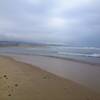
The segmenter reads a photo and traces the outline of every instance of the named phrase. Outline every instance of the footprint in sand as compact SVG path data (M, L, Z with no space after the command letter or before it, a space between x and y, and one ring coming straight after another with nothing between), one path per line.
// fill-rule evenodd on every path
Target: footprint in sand
M8 85L8 90L9 88L12 93L14 89L13 87L12 89L12 87ZM7 79L8 79L7 75L3 75L4 78ZM15 85L14 83L14 87L18 87L18 86L17 82ZM12 96L10 92L8 95L9 97ZM2 78L1 76L0 78Z
M18 84L17 83L13 85L15 86L13 87L9 85L8 84L8 88L9 92L13 93L15 89L14 88L14 87L18 87ZM8 96L11 96L11 94L8 94Z
M51 78L47 75L45 75L44 74L43 79L49 79Z
M7 75L4 75L4 77L7 77Z
M11 94L8 94L8 96L11 96Z
M43 79L47 79L47 76L44 76Z
M16 87L18 87L18 84L13 85Z
M8 91L13 93L14 89L14 87L18 87L19 85L17 83L13 85L15 86L13 87L12 88L9 84L8 87ZM2 76L5 77L3 78L8 79L8 76L6 74ZM10 92L8 95L9 97L13 95L11 94ZM1 76L0 79L2 78Z
M2 76L6 79L8 79L7 75Z

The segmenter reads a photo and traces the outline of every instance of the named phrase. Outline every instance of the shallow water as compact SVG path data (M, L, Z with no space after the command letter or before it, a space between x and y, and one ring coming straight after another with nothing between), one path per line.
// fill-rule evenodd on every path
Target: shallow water
M8 48L0 48L0 53L6 53L22 55L34 55L32 56L36 55L49 56L58 58L69 59L67 58L77 60L89 63L96 64L100 64L100 48L88 47L75 47L59 46L47 46L45 47L41 47L27 48L11 47L12 48L6 47Z

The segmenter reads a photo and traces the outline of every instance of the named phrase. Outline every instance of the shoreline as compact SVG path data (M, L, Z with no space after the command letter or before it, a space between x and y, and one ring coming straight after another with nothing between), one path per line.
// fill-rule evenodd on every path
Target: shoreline
M48 57L56 59L59 59L67 61L71 61L79 63L88 64L89 65L98 66L96 67L100 66L100 63L96 63L87 61L79 60L80 59L70 58L61 57L57 56L59 57L55 56L43 55L32 54L34 55L28 54L26 54L22 53L24 54L20 53L22 54L18 53L13 53L7 54L10 52L6 53L8 52L3 53L5 52L1 53L0 52L0 56L13 55L27 56L37 56L44 57Z
M3 100L7 100L11 99L14 100L23 100L21 99L28 100L34 100L32 99L39 100L67 100L65 99L72 100L100 100L100 96L99 93L97 93L88 88L85 87L81 85L76 83L77 82L71 81L72 80L62 78L55 75L46 71L42 70L37 66L33 66L33 65L17 61L11 57L4 56L0 56L0 99Z
M20 53L22 54L18 53L14 53L10 52L12 53L8 52L4 52L0 54L1 56L4 55L9 55L7 54L14 55L18 55L22 56L20 55L25 56L23 55L28 56L35 56L48 57L56 59L66 60L75 62L80 63L87 64L91 65L100 66L100 63L97 63L86 61L81 60L73 58L69 58L61 57L62 56L58 57L60 56L57 57L57 56L43 55L39 54L41 55L37 54L32 54L34 55L23 53L24 54Z
M66 58L62 57L50 56L40 55L38 56L51 57L52 58L64 60L71 61L79 63L87 64L91 65L100 66L100 64L98 63L94 63L86 61L79 60L72 58ZM34 55L33 54L33 56L34 56ZM37 56L37 55L36 54L36 56Z
M53 58L49 57L35 56L30 56L22 55L24 56L20 55L22 56L16 55L8 55L8 57L10 57L19 62L23 62L29 64L37 66L41 69L54 74L63 78L68 79L69 79L76 82L77 83L82 84L82 85L94 90L95 91L100 93L100 77L99 79L100 75L100 66L87 64L85 63L77 62L68 60L58 59ZM6 54L5 56L7 56Z

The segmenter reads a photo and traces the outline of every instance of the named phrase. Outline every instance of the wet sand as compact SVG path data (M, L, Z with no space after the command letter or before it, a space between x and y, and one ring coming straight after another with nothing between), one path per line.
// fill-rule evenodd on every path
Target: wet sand
M92 91L95 91L99 93L100 93L100 65L91 64L89 63L85 63L80 61L72 60L67 60L50 57L39 56L23 55L9 54L5 54L5 56L9 56L14 58L15 60L26 63L31 64L37 66L42 69L49 72L61 77L68 79L69 79L83 85L84 86L88 87L89 88L94 90Z
M0 100L100 100L100 95L92 90L74 82L67 79L62 78L50 73L40 69L40 68L37 67L32 65L18 62L11 58L7 57L5 57L1 56L0 59Z

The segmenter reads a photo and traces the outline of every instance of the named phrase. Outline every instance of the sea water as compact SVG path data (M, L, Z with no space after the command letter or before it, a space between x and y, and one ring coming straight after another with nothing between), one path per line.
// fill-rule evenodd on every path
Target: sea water
M53 46L47 45L49 46L44 46L38 47L40 46L34 47L28 47L24 48L20 47L8 47L2 48L1 46L0 51L0 53L7 53L11 54L24 55L31 55L35 56L33 55L41 56L56 57L56 58L67 59L80 61L88 63L96 64L100 64L100 48L98 47L74 47L62 45Z

